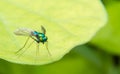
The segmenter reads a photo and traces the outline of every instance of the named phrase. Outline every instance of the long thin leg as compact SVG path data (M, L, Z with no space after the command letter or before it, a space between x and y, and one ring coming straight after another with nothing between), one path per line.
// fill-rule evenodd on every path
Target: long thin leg
M30 37L28 37L25 43L22 48L21 48L17 51L15 52L16 54L22 50L26 45L29 40Z
M33 40L29 45L19 56L20 57L26 50L27 52L27 50L34 42Z
M52 56L48 48L48 40L45 45L46 45L46 49L47 49L49 55Z
M30 36L31 38L37 42L37 39L33 38L35 37Z
M36 57L39 56L39 43L37 43L36 52Z
M36 52L35 63L37 63L37 59L39 55L39 43L37 43L36 50Z

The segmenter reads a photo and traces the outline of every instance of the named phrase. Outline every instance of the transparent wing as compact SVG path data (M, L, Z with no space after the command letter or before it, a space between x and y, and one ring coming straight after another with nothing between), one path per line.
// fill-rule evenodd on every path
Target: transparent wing
M14 32L15 35L25 36L29 36L32 35L33 30L32 29L24 28L20 28L15 31Z

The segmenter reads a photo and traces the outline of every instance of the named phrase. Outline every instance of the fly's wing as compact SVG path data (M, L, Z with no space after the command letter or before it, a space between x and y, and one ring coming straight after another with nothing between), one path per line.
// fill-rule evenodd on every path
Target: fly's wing
M46 29L42 26L41 25L41 29L44 34L46 34Z
M32 29L22 28L20 28L15 31L14 32L15 35L24 36L31 36L33 31Z

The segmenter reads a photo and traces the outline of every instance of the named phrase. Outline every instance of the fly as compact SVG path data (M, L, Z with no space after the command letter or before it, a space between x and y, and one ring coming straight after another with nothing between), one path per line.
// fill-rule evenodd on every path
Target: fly
M39 52L39 44L42 43L42 44L46 43L45 46L46 44L46 48L50 56L51 56L50 52L48 48L48 39L46 35L46 30L42 25L41 28L42 32L35 31L31 29L24 28L20 28L15 31L14 33L15 35L24 36L28 36L28 37L24 45L22 45L24 46L20 48L16 53L19 53L24 47L25 49L25 47L28 42L30 38L33 39L33 42L29 44L31 45L28 46L28 48L32 45L34 41L37 43L36 54L36 56Z

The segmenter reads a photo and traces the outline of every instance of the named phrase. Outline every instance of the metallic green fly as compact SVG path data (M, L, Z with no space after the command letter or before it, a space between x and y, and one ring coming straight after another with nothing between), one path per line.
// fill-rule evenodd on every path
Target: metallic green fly
M24 36L28 36L28 38L22 48L21 48L15 53L19 53L23 48L25 48L26 45L30 38L33 39L33 42L29 44L31 45L28 46L28 48L32 45L34 41L37 43L36 56L39 52L39 44L42 43L42 44L47 43L45 44L48 52L51 57L50 51L48 49L48 39L46 35L45 36L46 32L46 30L42 25L41 28L42 32L35 31L31 29L25 28L21 28L17 29L14 33L15 35Z

